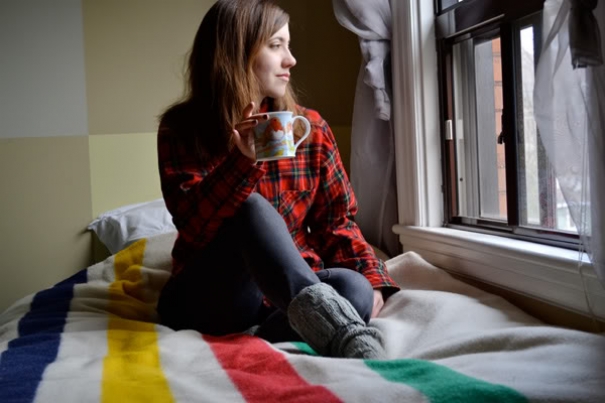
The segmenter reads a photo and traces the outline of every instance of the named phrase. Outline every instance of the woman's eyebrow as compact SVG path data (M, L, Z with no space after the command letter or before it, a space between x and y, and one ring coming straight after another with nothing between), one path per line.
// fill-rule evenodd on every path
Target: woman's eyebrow
M278 37L272 37L271 40L278 40L282 42L289 42L289 40L285 39L287 38L280 36L276 36Z

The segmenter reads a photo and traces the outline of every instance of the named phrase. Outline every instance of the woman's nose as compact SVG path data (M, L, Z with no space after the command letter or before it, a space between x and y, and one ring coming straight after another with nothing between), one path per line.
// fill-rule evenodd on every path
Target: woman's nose
M287 55L285 58L283 62L284 66L290 68L295 66L297 62L292 53L289 49Z

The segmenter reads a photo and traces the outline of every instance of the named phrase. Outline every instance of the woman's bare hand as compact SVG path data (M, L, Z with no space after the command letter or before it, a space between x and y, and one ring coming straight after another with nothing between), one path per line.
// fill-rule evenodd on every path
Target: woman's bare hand
M256 104L252 102L244 109L242 120L236 124L233 133L234 142L242 154L255 162L256 160L254 137L253 128L263 121L268 119L267 114L252 114Z
M374 292L374 298L373 307L372 311L371 318L373 318L377 317L381 310L384 305L384 301L383 296L381 291L375 289Z

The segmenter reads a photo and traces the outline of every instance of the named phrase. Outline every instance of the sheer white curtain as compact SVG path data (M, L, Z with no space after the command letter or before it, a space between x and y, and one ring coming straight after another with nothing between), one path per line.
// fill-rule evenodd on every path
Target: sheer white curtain
M544 5L543 32L543 46L536 73L536 83L534 95L535 112L539 133L582 241L583 247L589 256L600 281L605 286L605 253L604 249L605 217L605 69L603 63L604 45L599 28L605 28L605 0L546 0Z
M398 222L397 209L394 144L391 120L391 84L390 61L391 26L391 12L389 0L333 0L334 13L339 23L359 37L361 51L363 59L356 90L352 123L350 168L351 172L351 182L358 201L359 211L356 220L367 240L392 256L398 254L400 249L396 235L392 231L392 226Z

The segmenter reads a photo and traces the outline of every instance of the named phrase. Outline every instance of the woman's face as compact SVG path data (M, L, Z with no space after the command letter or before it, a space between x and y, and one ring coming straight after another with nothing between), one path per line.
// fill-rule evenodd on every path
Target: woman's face
M260 83L263 97L279 98L284 96L290 77L290 69L296 64L296 60L293 56L289 49L290 39L288 24L286 24L271 37L262 47L256 59L253 70Z

